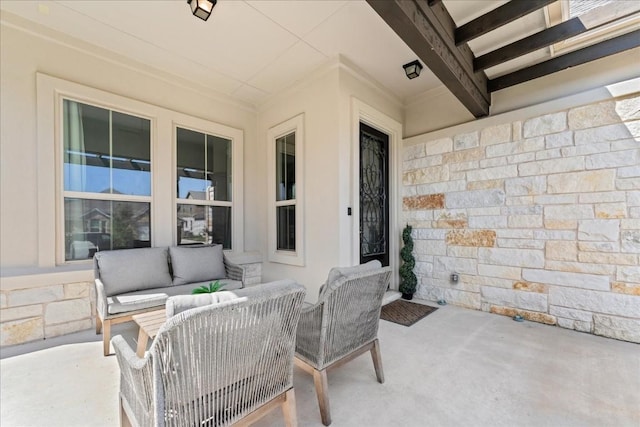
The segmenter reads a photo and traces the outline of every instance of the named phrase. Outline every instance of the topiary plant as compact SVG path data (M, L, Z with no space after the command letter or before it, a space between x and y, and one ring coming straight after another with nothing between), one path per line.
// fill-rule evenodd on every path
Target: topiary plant
M401 280L399 289L404 299L411 300L417 288L417 278L413 271L415 264L415 259L412 254L413 250L413 239L411 235L412 227L407 224L402 233L402 237L404 245L400 252L403 263L399 270Z

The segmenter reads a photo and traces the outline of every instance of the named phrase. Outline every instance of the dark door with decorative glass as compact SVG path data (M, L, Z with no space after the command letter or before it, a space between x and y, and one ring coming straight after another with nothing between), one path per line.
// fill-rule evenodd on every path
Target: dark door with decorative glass
M389 179L389 136L363 123L360 123L360 263L378 259L384 267L389 265L389 200L388 193L389 187L388 183Z

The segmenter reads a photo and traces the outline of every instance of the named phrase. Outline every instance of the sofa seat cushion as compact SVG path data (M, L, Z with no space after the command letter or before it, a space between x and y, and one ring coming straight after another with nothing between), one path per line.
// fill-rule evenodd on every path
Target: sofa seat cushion
M169 272L167 248L141 248L98 252L95 255L100 278L104 284L107 297L121 295L129 292L163 287L172 285L172 279Z
M234 290L242 288L242 282L237 280L225 279L218 280L210 280L199 282L191 283L188 285L191 290L204 286L208 287L210 283L218 281L223 286L221 291L227 291ZM191 291L187 292L183 292L182 294L191 294ZM177 295L176 293L172 295Z
M135 292L107 298L107 312L111 315L125 313L157 307L159 309L163 307L169 295L161 291L164 289L153 289L154 292L144 291Z
M192 283L176 286L172 286L129 292L107 298L107 312L112 315L157 307L159 309L164 307L168 297L180 295L190 295L194 289L204 285L208 285L210 281L205 282ZM220 283L224 285L223 290L226 291L242 288L242 282L228 279L220 280Z
M226 277L226 272L223 257L223 249L222 245L206 245L202 246L177 246L168 248L173 272L173 286L210 280L222 279Z

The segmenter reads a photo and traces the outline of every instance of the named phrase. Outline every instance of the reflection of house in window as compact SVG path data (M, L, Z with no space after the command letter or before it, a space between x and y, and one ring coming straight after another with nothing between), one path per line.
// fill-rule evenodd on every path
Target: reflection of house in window
M150 208L148 204L100 200L65 199L65 208L67 212L65 216L65 250L67 259L84 259L92 257L96 251L126 248L131 247L150 247Z
M230 241L230 209L225 207L220 207L207 205L191 204L180 204L178 207L178 240L179 244L211 243L221 243L228 245ZM205 191L189 191L186 196L186 200L203 201L213 200L215 193L215 186L208 186Z
M99 209L95 208L90 211L83 214L82 217L82 223L86 224L86 230L90 232L94 232L111 233L111 216Z

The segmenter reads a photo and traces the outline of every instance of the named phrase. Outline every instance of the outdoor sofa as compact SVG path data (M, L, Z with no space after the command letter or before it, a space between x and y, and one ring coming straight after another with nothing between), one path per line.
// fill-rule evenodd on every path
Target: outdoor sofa
M167 298L171 296L191 294L195 288L217 281L224 285L223 290L232 290L244 288L245 271L242 266L231 262L224 254L222 245L198 245L196 246L176 246L132 249L97 252L94 257L94 270L96 294L96 333L103 332L103 349L105 357L110 351L111 325L132 320L133 315L144 312L164 308Z

